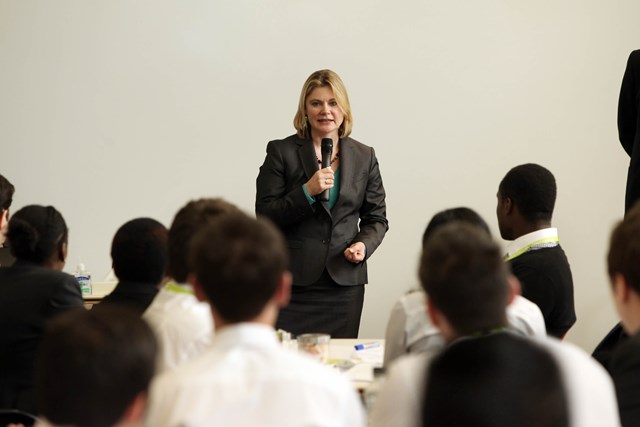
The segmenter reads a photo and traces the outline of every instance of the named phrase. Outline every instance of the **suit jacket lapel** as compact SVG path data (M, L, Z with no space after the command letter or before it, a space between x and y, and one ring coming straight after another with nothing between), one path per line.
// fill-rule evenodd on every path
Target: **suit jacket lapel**
M317 159L313 145L311 141L298 138L297 142L300 146L298 153L299 157L308 181L315 173L318 169Z
M340 140L340 183L340 192L336 205L340 204L340 200L342 195L353 191L353 175L355 163L356 161L354 152L350 143L350 139L348 137Z

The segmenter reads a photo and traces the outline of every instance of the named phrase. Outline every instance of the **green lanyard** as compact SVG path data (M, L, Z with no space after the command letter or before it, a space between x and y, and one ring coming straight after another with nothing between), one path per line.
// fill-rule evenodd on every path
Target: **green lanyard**
M511 261L521 255L528 251L533 247L539 245L549 243L559 243L559 239L556 235L552 237L542 238L531 243L522 248L513 254L504 258L505 262Z
M194 291L189 289L184 288L172 281L168 283L165 287L166 290L174 293L191 295L195 295Z

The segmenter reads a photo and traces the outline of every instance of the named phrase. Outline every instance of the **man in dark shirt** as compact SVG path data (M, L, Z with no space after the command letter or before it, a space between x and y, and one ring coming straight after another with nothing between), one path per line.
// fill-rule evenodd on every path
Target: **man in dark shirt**
M150 218L137 218L126 223L117 231L112 243L111 253L114 271L119 281L112 293L107 296L92 308L100 310L104 306L115 304L128 306L141 315L151 303L158 291L165 276L168 259L168 231L161 223Z
M498 192L497 217L502 238L510 241L505 259L511 267L513 273L521 283L523 296L537 304L542 312L545 320L548 335L562 338L576 321L574 306L573 283L568 260L559 242L557 229L550 226L557 192L554 176L545 168L536 164L524 164L513 168L508 172L500 183Z

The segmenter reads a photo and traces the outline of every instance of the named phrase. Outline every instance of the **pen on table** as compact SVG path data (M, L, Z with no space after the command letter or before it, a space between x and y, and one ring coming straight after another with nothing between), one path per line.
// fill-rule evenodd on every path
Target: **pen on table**
M355 350L362 350L369 349L373 348L380 347L381 344L378 342L368 342L370 343L365 343L354 345Z

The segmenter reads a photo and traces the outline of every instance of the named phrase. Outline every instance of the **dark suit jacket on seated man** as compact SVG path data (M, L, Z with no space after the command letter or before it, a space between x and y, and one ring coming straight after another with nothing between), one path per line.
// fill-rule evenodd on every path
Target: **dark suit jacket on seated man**
M557 229L550 226L556 197L556 186L555 179L549 170L535 164L525 164L512 168L501 181L498 192L497 217L501 235L506 240L512 241L507 248L506 260L522 285L522 296L537 304L543 314L548 335L562 338L576 321L572 275L567 258L559 242Z

